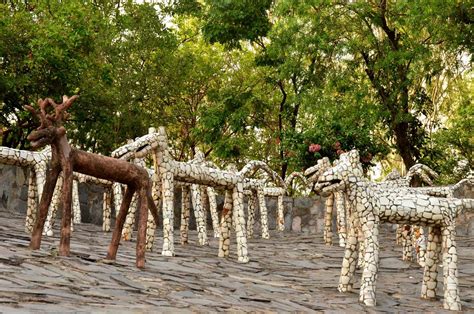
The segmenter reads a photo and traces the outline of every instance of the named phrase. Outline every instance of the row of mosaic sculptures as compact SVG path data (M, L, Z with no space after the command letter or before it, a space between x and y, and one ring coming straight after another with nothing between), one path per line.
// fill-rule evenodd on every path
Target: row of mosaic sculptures
M81 152L69 146L61 122L65 115L65 111L75 99L65 97L62 104L56 104L50 99L40 100L40 111L28 108L41 119L41 127L28 136L34 148L51 143L51 167L47 176L43 194L39 207L38 219L35 224L30 247L38 248L41 241L41 232L47 219L47 213L60 172L63 172L62 196L63 214L59 254L66 256L69 252L71 209L74 169L79 173L75 177L89 176L89 180L98 180L111 190L115 190L110 180L121 182L127 185L117 218L117 223L107 257L111 259L115 258L126 216L133 212L128 210L134 192L138 189L141 200L137 244L137 267L143 267L148 213L149 208L156 224L157 218L156 203L160 193L152 197L152 186L162 189L165 233L163 255L173 255L172 238L173 218L172 201L174 180L185 183L219 187L226 189L223 215L221 220L219 256L227 256L229 251L229 236L233 218L236 231L239 261L244 262L248 261L246 246L245 222L243 218L242 198L245 186L250 190L262 191L262 183L249 181L241 172L219 170L206 165L177 162L171 159L167 150L167 140L164 130L145 136L146 142L141 138L122 148L122 153L117 153L117 159ZM440 248L440 238L442 234L444 247L443 258L445 276L445 308L460 309L457 282L457 261L454 232L454 218L462 208L473 209L472 200L439 199L439 196L451 198L453 189L449 187L441 188L393 188L364 181L357 151L341 155L339 163L319 174L315 190L326 192L338 192L347 198L345 213L347 217L347 242L339 288L343 291L351 290L357 251L356 226L363 232L364 254L364 269L360 295L361 301L368 305L375 305L375 284L378 262L378 227L379 222L412 223L429 227L429 231L422 296L429 298L435 296L436 280L436 265ZM151 173L126 161L139 159L151 152L154 157L155 172ZM274 187L268 194L283 195L282 187ZM54 113L46 113L47 107L53 107ZM34 167L35 163L29 162L27 166ZM96 171L99 166L102 172Z
M51 161L51 168L44 184L48 189L42 194L38 218L33 229L31 248L38 248L41 241L41 231L51 234L56 209L47 210L52 200L54 188L62 190L63 215L61 231L60 255L69 254L70 224L70 203L78 204L78 198L73 196L72 190L77 191L77 183L74 179L99 183L107 189L104 195L104 230L110 229L110 206L113 190L116 209L120 199L122 201L118 212L117 223L109 250L108 258L115 258L120 238L128 238L129 228L134 221L126 218L134 215L133 197L135 190L140 190L141 205L139 211L148 213L147 208L152 210L153 221L157 219L156 206L160 193L150 193L153 187L154 192L162 188L164 220L164 240L163 255L173 255L172 224L172 195L174 191L173 182L175 178L183 183L183 187L192 184L223 187L227 190L225 199L232 199L232 214L236 231L239 261L244 262L248 261L246 244L245 223L243 219L242 199L245 186L252 196L256 194L260 201L263 237L268 237L268 229L264 199L265 194L279 196L279 228L283 229L283 217L282 197L285 192L285 182L280 179L280 187L266 188L259 181L246 178L245 174L263 168L276 179L276 175L257 162L252 163L240 172L223 171L197 163L192 165L171 160L167 151L167 142L164 130L149 135L145 146L142 138L123 147L121 151L115 152L115 159L79 151L69 146L62 122L68 108L77 97L64 97L62 104L57 104L51 99L39 100L40 111L28 106L30 111L40 119L41 126L29 135L33 148L51 144L52 150L51 157L42 155L32 166L34 170L36 163L45 166L49 157ZM145 230L153 230L148 220L148 229L141 220L139 224L139 239L137 239L137 266L144 267L144 242L148 244L154 242L147 236L154 235L153 231L144 235ZM124 161L133 160L137 161L151 151L155 159L155 170L151 180L137 177L144 175L143 168ZM219 255L228 256L229 237L230 225L230 206L227 206L222 222ZM199 208L199 189L191 187L195 208ZM113 183L110 179L128 185L122 196L120 185ZM31 223L36 214L28 212L27 222ZM60 172L64 182L61 187L59 176ZM33 184L30 189L32 195L36 190ZM148 215L140 214L140 220L144 219ZM205 244L207 239L201 238L200 243ZM118 168L115 172L110 165L114 165ZM47 112L51 106L53 112ZM252 220L252 211L248 220ZM207 235L205 231L198 234ZM43 187L40 183L35 186ZM32 209L36 206L28 206ZM206 225L199 222L198 225Z
M253 200L258 198L261 210L262 238L269 237L264 196L278 196L279 213L278 224L279 229L283 231L283 196L285 192L285 184L278 175L263 162L251 161L239 173L245 177L249 176L260 169L264 169L280 187L269 187L261 180L245 178L245 192L249 197L248 226L252 226L254 219L254 210L256 206L252 206ZM41 190L44 182L47 163L51 155L49 148L39 152L23 151L1 147L0 152L0 163L25 166L32 168L29 187L29 203L27 217L27 226L32 226L36 212L36 193L37 187ZM181 231L182 244L187 242L187 228L189 213L189 209L186 214L186 207L189 208L189 195L186 191L191 187L193 194L192 200L199 226L200 241L202 245L207 244L205 225L201 217L205 215L199 213L204 198L199 196L206 193L211 196L209 200L215 233L218 235L218 221L216 209L215 192L212 187L199 187L185 183L180 183L183 190L183 205ZM104 209L103 230L110 231L110 225L111 200L114 199L115 207L119 208L122 197L121 186L110 181L74 172L73 193L74 222L80 223L80 210L77 189L77 182L89 182L100 185L105 188L103 203ZM61 188L62 180L59 176L51 206L46 219L43 234L51 236L54 221L59 203L59 193L57 193ZM122 232L122 239L127 240L131 239L131 229L134 224L134 218L137 204L135 194L132 199ZM155 227L153 223L153 217L148 221L147 234L147 249L150 250L153 244L154 233ZM300 173L294 173L287 178L288 184L295 178L305 179ZM190 163L204 163L203 156L198 152L196 158ZM159 191L153 189L153 198L157 204ZM134 163L144 166L142 160L136 159ZM252 237L253 228L249 228L248 237ZM33 178L42 180L35 184L31 182ZM148 169L150 176L154 175L153 170ZM115 151L112 156L119 157ZM27 227L27 231L31 231L31 227ZM154 188L158 184L153 184Z
M444 280L444 308L458 311L461 307L460 303L457 276L457 256L455 234L455 219L462 210L474 210L474 199L440 198L452 196L453 187L401 188L380 187L364 178L362 168L357 151L352 151L341 155L340 160L337 164L318 176L318 180L314 187L315 192L325 195L341 190L345 195L347 200L346 212L348 216L348 232L347 239L339 284L339 291L351 291L353 284L353 279L357 261L357 239L356 230L358 225L362 231L364 246L364 259L359 300L369 306L375 305L375 286L378 270L379 250L378 235L380 223L413 224L428 227L428 236L421 296L425 298L435 298L437 283L437 265L440 259L439 255L442 251L442 256Z
M173 200L174 180L184 187L182 207L182 240L187 237L187 197L186 185L196 186L193 191L199 191L197 185L206 186L207 193L212 195L216 194L209 188L216 187L225 190L224 210L221 217L219 256L229 256L229 234L234 218L237 239L238 255L238 260L242 262L248 261L246 246L245 223L243 215L242 200L244 194L249 195L249 210L247 226L251 238L253 229L255 199L259 200L263 238L269 238L265 195L278 197L279 210L277 219L280 231L284 229L283 212L283 196L286 192L286 183L272 170L265 163L258 161L250 161L240 172L235 169L219 170L215 165L205 162L201 156L189 163L174 161L168 152L166 135L164 128L160 128L157 133L153 132L117 149L112 155L118 158L142 158L150 154L156 156L159 166L155 172L159 174L154 179L160 182L162 188L169 192L163 191L163 196L169 195L169 202L163 201L163 212L164 238L163 255L174 255L174 249L170 245L173 241L168 237L172 235L173 221ZM274 182L278 183L276 187L266 187L262 180L247 178L259 170L264 170ZM204 219L197 219L198 230L204 230L197 234L207 237ZM199 205L203 197L195 197L194 205ZM200 238L200 245L208 244L207 238ZM237 187L243 192L235 193L229 193ZM304 179L302 175L294 174L289 180L299 177ZM234 207L237 202L238 206ZM198 208L202 206L194 206Z

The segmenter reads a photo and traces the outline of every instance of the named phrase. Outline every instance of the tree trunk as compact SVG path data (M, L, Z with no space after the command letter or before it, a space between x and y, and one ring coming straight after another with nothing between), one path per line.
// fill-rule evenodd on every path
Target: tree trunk
M412 153L411 146L408 135L408 126L409 126L407 122L402 122L395 124L394 129L396 145L405 165L407 170L415 164L415 160Z

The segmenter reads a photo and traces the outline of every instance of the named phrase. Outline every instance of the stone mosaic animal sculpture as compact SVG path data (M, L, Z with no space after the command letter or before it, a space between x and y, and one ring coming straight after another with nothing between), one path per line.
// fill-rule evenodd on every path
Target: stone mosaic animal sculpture
M440 251L442 255L444 282L444 308L452 310L461 310L459 295L457 272L457 263L455 219L462 210L474 210L474 199L466 199L438 198L426 195L412 194L405 194L402 190L393 189L383 190L374 188L371 183L364 179L358 152L354 150L341 155L339 164L322 174L314 188L317 193L326 194L339 190L345 191L352 210L350 220L358 220L363 232L365 244L364 265L362 275L359 300L370 307L376 304L375 287L378 270L379 250L378 233L380 224L385 222L422 225L429 227L426 260L424 269L421 298L435 298L437 283L437 267ZM354 233L350 232L343 261L339 286L340 291L351 291L357 255L356 248L357 240Z
M201 233L200 238L202 243L208 245L207 236L207 226L205 209L207 203L209 206L209 210L211 214L211 218L214 232L214 237L220 237L219 228L219 220L217 210L216 192L214 188L193 184L191 187L191 198L199 231ZM196 164L217 169L218 167L213 163L206 160L203 151L202 153L197 147L195 150L195 158L189 161L192 164ZM187 224L181 226L187 229Z
M247 226L248 236L252 237L255 218L255 212L257 200L259 205L261 218L262 238L267 239L269 238L268 220L268 213L265 200L265 196L274 196L278 198L277 221L278 230L284 230L284 218L283 197L286 191L286 183L280 176L263 161L251 160L237 173L244 178L244 190L249 197L248 208ZM276 186L269 186L267 180L259 179L254 179L255 174L260 171L262 171L269 177L269 181Z
M168 140L164 128L159 128L158 132L144 136L134 141L133 147L125 145L119 155L128 160L127 154L134 158L140 158L151 153L156 156L159 172L158 170L156 178L160 183L163 200L163 246L162 255L167 256L174 256L173 228L174 214L174 192L175 182L182 182L222 188L232 193L232 214L235 222L235 226L237 242L237 251L238 261L244 263L249 261L248 254L246 232L243 208L243 178L234 173L204 166L175 161L168 151ZM221 218L221 228L219 256L228 256L229 252L229 238L223 239L222 232L222 224L223 218Z
M347 235L346 216L345 200L343 192L336 191L336 192L328 194L325 201L325 209L324 224L323 237L325 244L329 246L333 244L333 235L332 226L334 207L336 208L337 231L339 238L339 246L345 247ZM332 166L330 160L326 157L318 160L316 165L305 170L304 175L308 177L308 182L311 184L315 184L318 180L319 176Z
M213 187L208 187L196 184L190 184L183 181L176 180L175 186L181 188L182 192L182 199L181 222L180 232L181 236L181 244L188 244L188 238L190 202L192 202L197 225L199 245L208 245L206 214L204 210L205 203L209 201L209 206L214 229L214 236L219 237L219 221L217 211L216 195ZM157 206L160 202L161 198L161 182L156 150L151 148L159 136L156 136L156 128L149 128L149 134L138 138L115 150L111 154L113 157L125 160L136 160L143 159L147 154L153 156L154 170L148 170L152 177L153 185L153 197ZM211 168L217 168L215 165L205 160L204 155L197 149L195 158L185 163L191 167L195 165ZM153 221L149 219L147 229L147 250L151 250L153 246L156 226ZM127 216L127 221L134 221L134 213L131 212ZM136 154L141 157L135 159ZM126 235L130 234L129 230Z
M423 164L417 163L408 170L406 175L402 177L399 172L395 170L390 173L387 176L384 181L378 182L374 182L373 185L375 188L383 190L388 189L392 189L407 188L406 192L412 194L424 194L419 190L410 188L414 178L416 175L421 181L423 183L430 186L433 185L432 179L436 179L438 175L434 170ZM413 250L414 245L416 246L417 239L423 237L423 228L418 226L413 226L404 224L406 225L398 225L396 233L396 243L402 245L402 260L412 260ZM419 246L418 256L423 260L425 252L424 250L424 246ZM420 236L416 239L413 238L413 231L415 228Z
M46 145L51 145L52 150L51 165L49 170L39 206L38 216L33 229L30 245L30 249L39 249L41 242L42 231L44 226L49 206L58 177L61 171L63 172L63 184L61 197L62 209L61 235L59 249L59 255L68 256L70 252L70 240L71 232L70 228L73 176L73 171L108 180L123 183L127 186L107 255L108 259L115 260L125 217L134 192L138 191L141 200L139 228L138 233L136 255L136 265L139 269L145 266L145 243L147 212L147 205L151 210L156 222L158 218L158 213L151 196L151 184L147 173L144 169L131 164L125 161L77 150L69 145L66 135L66 130L61 123L67 116L66 111L79 96L75 95L71 97L63 96L62 104L57 104L50 98L38 100L39 112L31 106L24 107L40 119L41 125L27 137L33 148L39 148ZM53 110L48 112L49 106Z

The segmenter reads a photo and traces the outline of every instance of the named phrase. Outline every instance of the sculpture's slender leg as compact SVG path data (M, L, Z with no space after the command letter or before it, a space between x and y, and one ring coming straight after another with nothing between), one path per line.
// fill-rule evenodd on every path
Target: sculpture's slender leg
M455 239L456 235L455 222L442 228L443 269L444 281L444 300L443 304L445 309L459 311L461 310L461 304L459 296L458 281L458 275L456 241Z
M413 245L412 238L412 234L411 225L403 225L402 238L402 248L403 250L402 259L407 261L411 261L413 256L412 255L413 248L412 243Z
M138 191L140 202L139 216L137 236L136 257L136 264L137 268L144 268L145 264L146 240L146 230L148 217L147 194L147 187L145 186Z
M283 195L279 195L277 198L277 213L278 211L277 218L277 222L278 230L280 231L284 231L285 227L284 220L284 212Z
M187 244L188 242L189 219L190 215L190 191L189 186L183 185L182 188L182 199L181 220L180 232L181 240L181 244Z
M342 192L337 192L335 193L336 205L337 223L339 238L339 246L344 247L346 246L346 240L347 236L346 225L345 203L344 193Z
M168 171L166 172L162 171L162 176L163 210L163 243L162 256L174 256L174 238L173 233L174 225L173 227L174 215L174 177L172 173Z
M265 198L263 189L259 188L258 190L257 188L257 195L259 203L260 215L261 220L262 236L263 239L268 239L270 238L269 234L268 223L268 216ZM237 223L237 220L233 222ZM235 207L234 210L235 212Z
M397 224L396 227L396 244L400 245L402 244L402 240L403 226L402 224Z
M161 191L160 187L162 182L158 180L152 179L152 193L151 191L152 199L148 201L149 213L147 223L147 227L146 250L148 251L152 251L155 238L155 234L158 221L158 211L157 209L160 203L160 199Z
M424 232L424 230L422 226L418 226L419 230L419 234L417 240L416 238L417 248L417 262L418 262L420 266L424 267L426 262L426 238Z
M110 231L111 223L111 191L109 190L105 190L103 194L103 224L102 229L105 233Z
M341 269L341 274L339 282L338 289L340 292L344 292L351 291L353 287L354 276L357 263L358 256L357 239L356 232L350 222L348 224L348 236L344 253L344 256Z
M426 256L426 260L425 264L423 277L422 286L421 298L430 299L436 298L437 278L438 273L437 269L438 265L439 255L441 248L441 231L439 226L432 226L428 228L428 236Z
M43 189L45 183L46 177L47 166L46 162L39 162L33 167L36 184L37 197L42 197ZM25 229L28 230L28 233L31 233L33 229L37 216L37 206L33 206L35 207L31 207L31 211L28 211L27 213L25 225Z
M132 240L131 239L133 234L133 230L135 225L136 210L137 210L139 195L138 197L138 193L135 193L132 199L128 213L125 220L124 226L122 232L122 239L126 241Z
M242 263L246 263L249 261L247 243L245 223L244 213L243 208L243 188L241 183L238 183L234 188L232 193L233 207L232 214L233 212L233 220L235 224L235 228L237 245L237 250L238 262Z
M154 173L152 177L151 193L152 199L148 199L149 214L147 222L147 232L146 247L147 251L152 251L155 239L155 235L159 220L158 217L158 208L160 205L162 192L161 189L161 182L160 169L158 165L158 158L156 150L154 150L152 155L153 159L153 165ZM152 127L148 132L156 132Z
M53 229L55 222L60 203L62 187L63 187L63 174L60 174L57 181L56 186L54 190L52 200L50 205L42 234L45 235L49 236L53 236Z
M209 207L209 199L207 193L207 187L205 186L198 186L200 187L201 197L201 201L203 220L204 224L206 232L205 231L206 237L206 245L208 245L207 232L207 221L208 219L207 210Z
M115 181L112 185L113 195L113 200L115 211L115 216L117 217L119 213L119 209L120 209L123 199L122 185L120 183L116 182Z
M377 277L379 256L379 246L378 239L379 225L378 216L373 215L373 210L371 209L363 213L359 213L364 217L359 217L365 239L364 269L363 269L359 300L367 306L376 306L375 289L375 285Z
M107 259L115 260L121 235L126 216L135 191L133 188L127 187L125 193L123 197L121 206L117 216L114 230L113 230L111 243L110 243L107 255Z
M63 174L63 182L61 198L62 208L62 214L61 233L59 251L59 255L64 256L69 256L70 250L71 225L72 217L72 197L73 179L73 175L72 164L68 163L64 163L62 166Z
M230 232L232 224L232 212L233 210L232 195L231 191L227 190L225 192L224 204L222 212L221 221L220 231L221 233L219 239L219 246L218 257L229 257L230 241Z
M204 216L204 209L201 202L202 201L200 185L194 184L191 187L191 192L193 203L194 211L196 219L196 225L198 233L199 245L208 245L207 232Z
M27 213L25 227L25 231L29 234L32 232L34 219L32 215L35 211L36 213L38 202L37 203L38 191L37 193L36 175L34 169L30 169L30 174L28 180L28 190L27 209Z
M325 244L329 246L332 245L332 215L334 203L334 194L330 194L326 199L325 204L325 220L324 218L325 225L323 237L324 237Z
M209 203L209 207L211 215L212 222L214 233L214 238L218 238L220 233L219 230L219 219L217 211L216 193L214 188L210 187L207 187L207 192Z
M247 228L247 235L248 239L253 237L255 216L255 210L257 206L257 199L256 195L252 190L248 198L248 207Z
M46 177L46 181L43 189L37 217L34 226L30 243L30 249L39 249L41 242L42 231L45 223L48 210L53 194L60 171L60 166L55 166L47 172L50 172Z
M73 182L72 196L73 208L73 214L74 212L73 218L73 222L76 224L80 224L81 222L81 211L79 197L79 192L78 183L75 179Z

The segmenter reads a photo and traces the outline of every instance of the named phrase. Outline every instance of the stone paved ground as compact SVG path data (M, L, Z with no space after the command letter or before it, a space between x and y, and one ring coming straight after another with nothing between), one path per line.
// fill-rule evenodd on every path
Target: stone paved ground
M297 312L325 311L330 312L363 312L368 310L357 303L357 292L343 294L336 291L342 252L341 248L324 246L321 237L290 233L272 233L270 240L254 239L250 241L251 262L247 264L237 264L235 253L229 260L216 258L218 242L213 238L209 247L199 247L193 242L186 246L176 245L176 258L166 258L157 253L148 253L146 269L142 271L135 268L134 263L135 242L125 243L120 247L117 262L113 265L102 262L112 234L104 234L98 226L87 224L78 225L72 237L72 254L69 258L56 257L54 248L60 242L57 237L44 239L41 251L28 251L29 238L23 231L24 222L23 217L0 212L0 312L46 312L50 313L79 312L210 312L218 311ZM383 233L381 245L381 268L377 289L377 312L443 312L442 302L421 300L418 296L421 286L422 271L417 265L401 262L401 248L393 246L395 236ZM474 238L459 238L459 256L461 300L465 311L474 313ZM197 239L196 233L190 233L190 240ZM438 295L443 295L440 288Z

